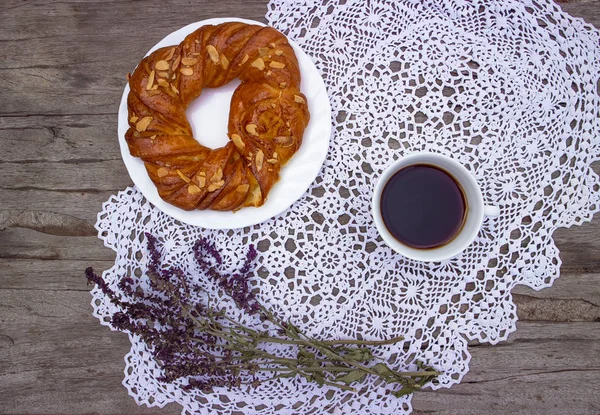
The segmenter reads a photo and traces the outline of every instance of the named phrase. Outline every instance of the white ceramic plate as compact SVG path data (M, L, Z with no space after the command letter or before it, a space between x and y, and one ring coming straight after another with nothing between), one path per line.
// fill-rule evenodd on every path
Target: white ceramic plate
M128 84L125 88L119 109L118 132L122 156L127 169L135 185L150 202L163 212L185 223L212 229L234 229L258 224L283 212L304 194L319 172L327 154L331 129L331 109L327 92L322 78L309 56L301 50L297 44L290 40L299 62L302 79L301 89L308 99L310 121L305 131L300 149L281 170L279 182L272 188L264 205L258 208L248 207L235 212L199 211L185 211L170 204L161 199L154 184L150 179L141 159L131 156L125 140L125 134L128 128L127 96L130 90ZM191 104L187 111L188 119L192 126L194 137L205 146L215 148L223 146L228 142L227 129L231 97L240 82L236 80L218 89L205 88L200 97ZM236 18L214 18L191 24L168 35L152 48L146 56L159 48L178 44L189 34L204 25L235 21L266 26L259 22Z

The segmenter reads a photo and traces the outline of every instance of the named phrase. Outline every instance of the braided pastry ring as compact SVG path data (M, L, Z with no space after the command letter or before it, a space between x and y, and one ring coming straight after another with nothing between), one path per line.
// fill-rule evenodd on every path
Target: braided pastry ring
M127 100L130 90L129 85L125 86L119 109L118 135L122 158L132 180L139 192L160 211L184 223L211 229L233 229L256 225L282 213L303 196L318 175L329 150L329 139L332 131L331 110L328 94L322 76L310 57L293 41L289 40L296 54L302 76L302 92L306 95L311 115L310 122L303 135L303 143L300 149L280 172L280 180L270 191L268 200L260 208L243 209L236 211L195 210L186 211L166 202L159 196L156 185L152 182L142 159L131 156L125 135L130 127L129 122ZM208 124L198 120L195 112L191 115L194 127L202 131L202 136L214 136L221 135L228 122L228 100L225 104L221 97L230 95L235 87L232 83L223 88L203 90L204 96L200 111L200 117L204 118L207 113L202 109L216 98L217 106L210 110L212 123ZM150 50L147 55L162 47L178 44L188 35L202 26L210 24L215 25L225 22L234 21L264 26L263 23L245 19L233 18L213 18L188 25L167 35Z
M309 120L307 99L300 91L300 71L295 53L284 35L272 28L238 22L227 22L215 26L205 25L188 35L179 45L158 49L143 59L129 79L130 92L127 96L129 128L125 136L131 155L141 158L162 199L182 209L236 210L246 206L259 206L264 203L270 190L279 178L279 169L291 158L301 145L303 133ZM224 147L212 150L194 140L185 112L188 105L199 96L204 87L218 87L226 84L238 77L241 81L232 98L228 130L231 141Z

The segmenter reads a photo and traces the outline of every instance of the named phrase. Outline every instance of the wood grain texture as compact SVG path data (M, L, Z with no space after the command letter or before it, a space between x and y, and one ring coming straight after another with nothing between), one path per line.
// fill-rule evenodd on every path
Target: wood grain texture
M470 365L470 371L462 383L448 390L428 391L415 394L413 403L416 414L476 415L493 414L597 415L600 411L599 391L600 387L600 338L600 328L598 323L573 323L521 322L508 341L494 346L484 345L469 348L473 358Z
M84 0L43 1L3 0L0 15L0 81L2 85L0 117L0 414L179 414L182 408L173 404L160 408L138 407L122 385L124 356L130 348L126 335L110 331L91 316L90 296L81 272L88 266L107 270L113 263L115 255L96 238L93 226L98 212L108 197L132 183L121 160L116 137L118 107L127 72L135 66L146 51L167 34L191 22L213 17L238 16L265 22L267 0L144 1ZM521 322L508 341L495 345L473 345L469 350L472 355L471 370L459 385L446 390L417 392L413 402L416 414L600 414L600 277L600 217L580 227L556 230L554 238L561 252L562 275L551 288L539 291L517 286L513 293ZM563 9L600 28L600 2L585 0L563 3Z

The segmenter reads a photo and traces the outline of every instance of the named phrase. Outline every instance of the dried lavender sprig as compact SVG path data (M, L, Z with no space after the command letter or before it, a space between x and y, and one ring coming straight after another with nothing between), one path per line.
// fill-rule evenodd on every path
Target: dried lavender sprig
M214 245L203 239L194 246L195 257L202 268L217 281L221 281L220 286L226 289L226 293L236 300L236 304L245 310L245 303L236 299L235 295L246 295L251 300L255 301L256 309L251 314L261 311L261 319L270 321L280 327L280 334L285 334L294 340L286 340L287 343L296 342L316 349L322 353L338 362L342 362L366 374L381 375L377 370L381 368L382 363L374 369L365 366L346 358L340 354L338 349L332 346L336 344L343 345L353 344L358 345L373 344L377 345L390 344L403 340L401 336L388 340L382 341L342 340L330 342L321 342L303 335L297 328L285 322L280 321L271 313L259 304L253 296L248 291L248 287L232 295L227 289L231 288L224 282L226 278L218 273L202 256L201 247L207 253L214 257L217 251ZM383 365L387 374L398 378L400 382L406 383L410 386L418 387L422 385L405 379L416 376L413 372L396 372ZM256 252L251 245L249 254L242 270L245 272L249 270L249 266L256 257ZM434 371L418 372L424 376L431 376L438 373ZM270 337L266 341L281 342L281 340ZM243 281L247 285L248 277ZM249 329L241 327L245 332ZM235 321L229 320L236 325Z
M282 338L273 337L244 326L208 305L190 303L190 290L202 290L198 285L189 284L182 270L174 267L161 267L156 237L147 233L149 254L148 273L152 292L146 292L139 286L133 290L134 280L130 277L124 277L118 286L133 303L123 300L99 277L90 269L85 271L89 281L97 284L108 297L126 312L113 315L113 327L139 335L152 349L155 359L163 369L162 381L171 382L181 378L188 378L187 389L198 388L207 392L218 386L236 387L245 384L256 386L262 382L282 377L303 376L309 380L347 390L354 390L347 385L369 374L376 375L390 383L401 383L403 387L396 395L409 393L433 378L438 372L428 370L417 372L394 372L381 362L371 368L358 363L371 361L374 357L364 345L391 344L401 340L397 338L379 342L355 340L317 341L302 334L295 326L280 320L259 304L249 286L250 270L258 254L251 245L243 265L237 273L225 276L215 268L223 262L214 245L203 239L194 245L194 255L204 273L232 298L239 307L250 315L259 314L262 320L267 320L279 327ZM256 346L265 342L299 345L299 352L296 359L282 358L266 352ZM254 375L259 372L276 374L262 381ZM239 377L242 373L253 378L251 382L244 382ZM228 320L233 326L223 327L219 319ZM309 351L305 347L314 349L322 358Z
M218 265L222 264L221 256L218 253L216 247L205 238L201 238L194 245L192 249L196 260L205 274L215 282L223 289L228 296L233 299L237 306L249 314L253 315L259 312L261 308L258 302L249 287L249 281L251 268L257 256L257 253L253 245L249 246L244 263L240 270L230 276L221 273L206 259L206 255L212 256Z

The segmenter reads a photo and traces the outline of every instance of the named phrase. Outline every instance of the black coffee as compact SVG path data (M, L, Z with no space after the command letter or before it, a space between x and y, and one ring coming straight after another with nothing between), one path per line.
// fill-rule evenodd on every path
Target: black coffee
M463 226L466 216L466 204L464 195L460 186L451 175L439 168L430 165L418 164L403 168L389 178L382 192L380 206L383 222L392 236L400 242L411 247L421 249L428 249L441 246L449 242L456 236Z

